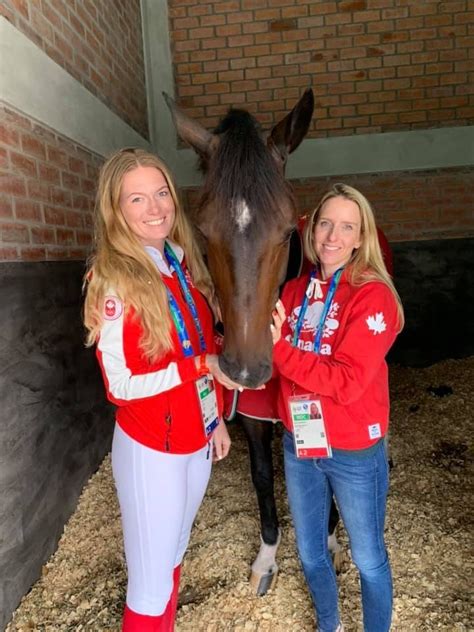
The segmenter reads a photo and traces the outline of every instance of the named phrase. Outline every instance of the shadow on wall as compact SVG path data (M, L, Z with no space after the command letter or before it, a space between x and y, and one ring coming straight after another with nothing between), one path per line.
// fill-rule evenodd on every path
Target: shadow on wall
M102 383L92 349L87 351L83 345L84 336L81 321L81 287L83 264L79 262L46 262L42 263L0 263L0 402L0 505L2 509L0 516L0 631L6 623L19 601L39 575L43 564L54 551L66 521L74 510L83 486L110 448L113 414L105 402Z
M474 354L474 287L470 272L474 266L474 239L460 239L393 243L395 282L404 305L406 321L405 329L399 337L388 357L389 361L410 366L426 366L445 359L466 357Z

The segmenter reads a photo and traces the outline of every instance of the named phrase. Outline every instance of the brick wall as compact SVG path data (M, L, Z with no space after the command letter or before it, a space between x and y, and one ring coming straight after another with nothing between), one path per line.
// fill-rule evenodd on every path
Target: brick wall
M431 0L349 0L326 2L319 0L205 0L169 0L170 26L178 102L210 129L231 105L245 104L265 124L269 125L277 120L293 105L305 87L312 86L316 96L316 109L310 137L345 135L472 124L474 117L474 3L470 0L435 1Z
M148 138L147 112L140 6L139 0L43 0L0 0L0 14L5 17L48 55L143 136Z
M92 236L92 214L98 169L101 159L65 138L8 107L0 104L0 261L83 259L87 256Z
M474 236L473 214L474 202L474 168L464 168L417 172L397 172L385 174L338 176L340 177L291 180L297 197L299 212L304 214L312 210L322 196L333 183L342 181L361 190L373 206L378 223L391 242L456 238ZM185 207L189 210L196 208L198 197L198 189L190 188L183 192L183 200Z

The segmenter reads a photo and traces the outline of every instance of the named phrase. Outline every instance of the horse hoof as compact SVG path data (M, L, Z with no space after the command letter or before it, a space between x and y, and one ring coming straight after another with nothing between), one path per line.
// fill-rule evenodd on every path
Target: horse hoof
M250 585L253 591L256 596L262 596L275 587L278 573L278 567L275 563L268 571L267 573L262 574L254 572L251 573L250 581Z

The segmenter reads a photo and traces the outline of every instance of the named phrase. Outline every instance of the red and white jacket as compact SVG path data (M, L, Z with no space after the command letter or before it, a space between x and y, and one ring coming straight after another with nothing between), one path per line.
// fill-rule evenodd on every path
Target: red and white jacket
M316 354L312 351L315 334L330 282L321 282L322 298L310 298L297 347L293 347L291 342L309 279L309 273L291 281L285 287L281 298L288 317L282 328L282 337L274 347L274 365L280 377L280 389L278 401L278 412L288 430L292 430L288 409L288 397L305 393L316 393L321 402L329 440L333 448L356 450L368 448L387 433L389 414L388 369L385 358L397 335L397 304L392 292L385 284L374 280L356 288L349 283L344 270L333 298L323 332L320 354Z
M97 345L97 355L102 371L108 399L118 407L116 415L117 422L126 433L140 443L155 450L179 454L190 453L202 448L206 441L195 381L199 377L194 358L185 356L174 325L171 329L173 349L152 363L144 357L139 345L142 328L132 309L125 314L124 304L111 292L104 301L104 322ZM147 251L158 266L164 282L175 298L183 315L194 353L199 354L199 337L191 314L182 295L177 277L171 274L159 251L147 246ZM183 262L183 250L175 244L170 244L182 264L198 313L207 347L207 353L216 353L212 313L204 297L192 284L189 273ZM222 386L215 382L220 415L222 412Z

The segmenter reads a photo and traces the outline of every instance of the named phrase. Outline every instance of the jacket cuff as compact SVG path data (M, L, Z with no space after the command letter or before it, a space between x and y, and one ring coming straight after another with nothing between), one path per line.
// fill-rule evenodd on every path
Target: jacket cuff
M289 342L282 338L274 345L273 350L273 361L276 366L277 367L281 366L286 360L288 356L288 350L291 350L291 346Z

